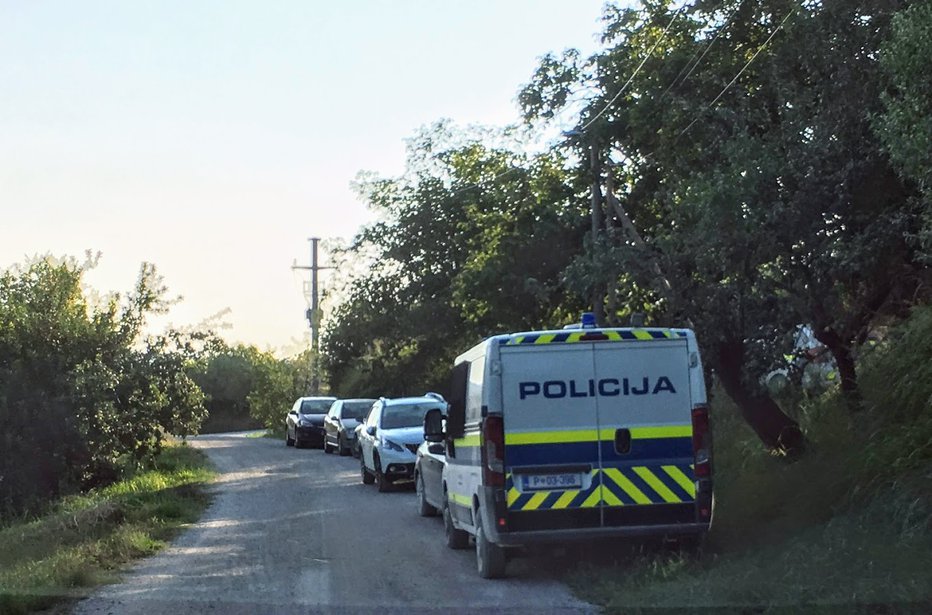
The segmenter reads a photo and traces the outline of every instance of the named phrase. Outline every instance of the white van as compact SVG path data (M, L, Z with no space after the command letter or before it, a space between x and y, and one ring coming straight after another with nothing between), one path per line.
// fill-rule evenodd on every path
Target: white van
M710 527L712 515L711 440L706 392L697 342L692 330L657 328L595 328L591 314L584 314L582 328L506 334L489 338L456 358L445 427L439 410L425 417L425 437L446 443L443 511L447 542L451 548L465 548L474 536L479 574L486 578L504 575L506 548L536 543L620 536L667 536L688 540L700 538Z

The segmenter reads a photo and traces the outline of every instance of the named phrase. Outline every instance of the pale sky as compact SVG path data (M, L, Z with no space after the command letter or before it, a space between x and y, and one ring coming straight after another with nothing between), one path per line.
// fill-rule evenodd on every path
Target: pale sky
M268 349L293 350L307 334L302 280L308 276L289 267L309 262L308 236L349 239L371 216L349 187L361 169L392 177L403 170L405 139L422 126L447 117L459 124L503 125L517 121L516 92L530 77L541 54L571 47L595 51L602 0L343 1L289 0L0 0L0 270L36 254L83 256L85 250L102 251L102 260L87 280L100 291L129 291L142 261L155 263L172 293L184 297L167 318L174 326L187 326L229 307L227 339Z

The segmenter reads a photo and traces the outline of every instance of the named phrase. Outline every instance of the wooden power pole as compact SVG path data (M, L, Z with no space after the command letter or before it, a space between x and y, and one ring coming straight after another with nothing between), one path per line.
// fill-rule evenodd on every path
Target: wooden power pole
M300 266L295 263L292 267L293 270L311 270L311 307L307 310L306 315L311 331L311 370L312 380L309 393L317 395L320 391L320 378L318 365L319 343L319 325L320 321L319 306L318 275L319 270L332 268L318 265L318 244L321 238L313 237L308 239L311 243L311 266Z

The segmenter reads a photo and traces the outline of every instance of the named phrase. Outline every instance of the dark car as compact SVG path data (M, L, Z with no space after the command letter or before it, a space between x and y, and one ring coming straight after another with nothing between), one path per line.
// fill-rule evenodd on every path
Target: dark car
M319 396L318 397L302 397L296 400L286 417L286 445L301 448L312 443L316 447L322 446L324 441L324 421L325 417L336 398Z
M417 512L421 516L435 516L442 508L445 497L443 486L443 472L446 461L445 443L437 441L425 440L417 449L414 473ZM441 421L439 410L431 410L425 418L425 424L429 421Z
M339 399L333 403L324 421L325 439L323 447L325 453L330 453L336 450L342 456L349 455L356 445L356 427L364 421L376 399L355 398L357 399Z

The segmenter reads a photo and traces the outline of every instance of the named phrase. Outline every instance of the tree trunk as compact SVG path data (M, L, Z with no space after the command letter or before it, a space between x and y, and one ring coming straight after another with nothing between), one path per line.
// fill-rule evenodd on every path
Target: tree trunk
M814 330L816 339L827 347L835 362L838 370L842 395L849 410L853 411L860 408L861 397L857 381L857 375L851 346L832 328L824 328Z
M746 385L742 378L742 370L744 363L744 347L742 341L729 341L718 345L718 376L728 396L736 403L743 417L767 447L788 456L793 456L801 453L805 445L805 440L798 423L784 413L769 395L752 389Z

